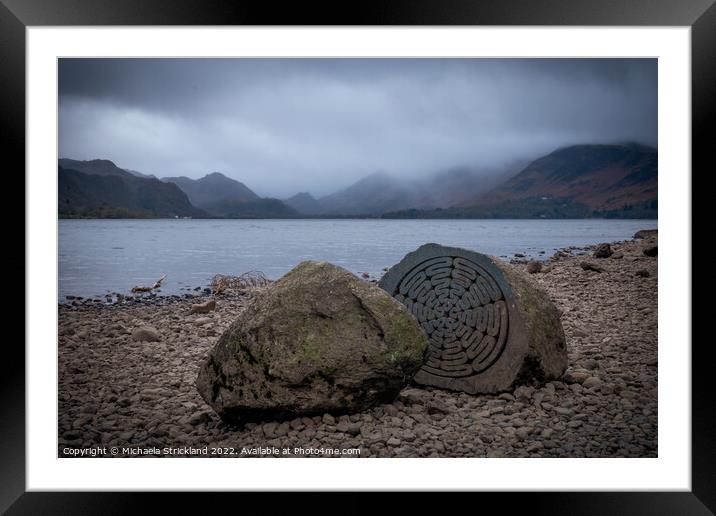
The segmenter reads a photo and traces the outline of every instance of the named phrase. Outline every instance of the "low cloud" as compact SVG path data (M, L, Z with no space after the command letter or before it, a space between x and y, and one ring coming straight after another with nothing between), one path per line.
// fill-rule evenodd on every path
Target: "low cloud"
M61 59L59 69L59 124L60 156L78 159L107 158L124 167L159 176L180 175L197 178L216 170L243 182L262 195L285 197L302 190L323 195L379 170L403 177L422 177L435 171L461 165L490 168L537 156L567 144L633 141L656 146L657 137L657 63L655 59Z

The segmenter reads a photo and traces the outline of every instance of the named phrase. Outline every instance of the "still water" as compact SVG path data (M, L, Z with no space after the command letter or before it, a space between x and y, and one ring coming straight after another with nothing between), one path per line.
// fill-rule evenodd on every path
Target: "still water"
M260 271L272 279L279 278L302 260L325 260L341 266L357 274L367 272L374 276L396 263L407 253L428 242L467 248L493 255L510 258L517 252L544 260L559 248L629 239L638 229L655 229L657 220L290 220L156 220L59 220L59 300L64 300L66 295L89 297L103 295L109 292L127 293L133 286L151 284L166 273L160 294L184 293L183 289L207 285L215 274L239 275L249 271Z

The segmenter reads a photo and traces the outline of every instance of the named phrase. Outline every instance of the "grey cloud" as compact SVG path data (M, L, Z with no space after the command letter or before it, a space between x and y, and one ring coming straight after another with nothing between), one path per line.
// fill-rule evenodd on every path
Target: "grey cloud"
M653 59L61 59L59 64L60 156L79 159L108 158L120 166L158 175L185 175L196 178L215 170L242 181L261 194L283 197L303 190L322 195L378 170L406 177L416 177L453 166L496 167L519 159L532 158L567 144L631 141L657 145L657 62Z

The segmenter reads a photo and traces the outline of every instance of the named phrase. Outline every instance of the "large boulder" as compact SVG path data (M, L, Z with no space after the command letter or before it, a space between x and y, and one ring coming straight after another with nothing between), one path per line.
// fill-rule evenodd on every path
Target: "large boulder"
M195 386L203 398L224 420L238 422L292 418L299 415L357 412L394 399L422 365L428 345L427 338L405 307L376 286L363 281L344 269L325 262L302 262L285 276L256 296L221 337L200 370Z
M561 377L567 366L566 342L558 310L538 284L528 273L490 256L463 249L428 244L409 254L383 276L379 285L409 309L429 337L430 349L426 362L414 378L417 383L471 393L491 393L511 390L517 385L543 382Z

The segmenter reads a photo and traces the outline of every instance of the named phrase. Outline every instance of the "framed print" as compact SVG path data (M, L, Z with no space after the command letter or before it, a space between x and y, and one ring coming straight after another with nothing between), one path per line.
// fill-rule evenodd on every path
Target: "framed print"
M600 7L584 2L415 4L398 8L368 4L352 17L312 7L268 13L252 3L163 3L15 2L1 4L3 119L13 170L24 170L26 343L6 378L1 507L13 514L136 509L131 491L414 491L529 492L499 503L590 513L710 514L714 507L713 411L707 346L692 337L692 209L692 176L705 165L713 104L716 9L709 0L655 6L639 1Z

